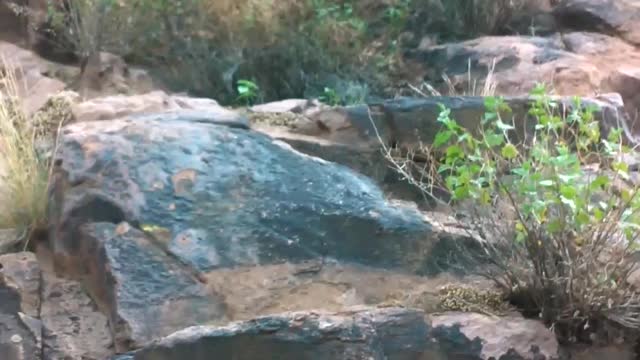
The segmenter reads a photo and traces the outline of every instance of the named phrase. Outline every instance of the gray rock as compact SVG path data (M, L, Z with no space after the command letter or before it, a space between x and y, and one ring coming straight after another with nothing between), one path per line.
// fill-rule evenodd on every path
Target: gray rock
M87 294L80 283L72 280L59 278L48 271L43 271L43 280L41 317L44 328L43 360L71 359L98 360L106 359L114 353L113 343L107 317L99 310L97 305Z
M52 238L57 256L72 256L81 245L73 234L81 224L93 222L128 223L140 228L157 227L156 241L181 262L202 271L233 266L291 262L324 256L373 266L407 268L406 254L414 254L417 249L429 249L440 237L416 209L390 204L375 183L345 167L298 153L286 144L252 131L172 118L164 120L145 118L75 124L64 129L56 162L52 192ZM436 260L427 256L418 271L431 271Z
M428 329L421 312L410 310L390 308L386 309L357 311L341 313L301 312L269 316L232 324L224 327L194 327L182 330L143 349L130 355L129 360L176 360L180 359L201 360L212 358L246 360L268 359L289 360L337 359L352 360L368 359L377 360L420 360L426 344ZM123 360L128 357L115 358Z
M640 45L640 6L636 0L563 0L555 7L553 12L560 24L566 28L585 31L596 31L618 36L627 41L636 45Z
M18 233L15 229L0 229L0 255L7 253L13 252L19 247L20 241L20 237Z
M287 360L343 359L348 360L416 360L437 359L486 360L491 359L514 360L550 360L558 358L558 345L552 333L537 322L516 317L496 318L478 314L446 313L430 319L420 311L401 308L353 308L352 310L334 313L310 311L278 314L235 323L222 327L201 326L184 329L135 352L120 355L111 360L149 360L208 359L214 356L221 359L254 360L272 359Z
M96 301L102 304L111 328L116 351L121 352L140 347L155 339L162 337L187 326L208 323L219 323L227 321L224 306L220 297L208 291L191 272L183 267L161 249L153 244L142 232L123 223L117 226L110 223L87 223L76 234L81 247L73 260L76 269L81 268L86 272L82 276L84 283ZM102 332L101 323L97 321L95 330L103 343L93 350L105 349L107 339Z
M41 325L35 318L38 314L39 291L39 267L32 253L20 253L0 256L0 352L3 360L20 360L41 358Z

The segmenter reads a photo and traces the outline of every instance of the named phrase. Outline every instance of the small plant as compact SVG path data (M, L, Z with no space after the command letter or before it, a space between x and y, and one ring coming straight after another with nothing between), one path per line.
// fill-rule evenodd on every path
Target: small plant
M238 96L237 101L242 104L246 105L250 105L254 104L257 99L259 98L259 94L260 90L258 85L252 81L248 80L238 80L236 90L237 88Z
M437 192L446 193L456 214L464 218L470 236L481 239L483 252L473 254L463 249L456 256L464 257L476 264L483 275L495 281L526 314L538 316L555 329L562 341L592 341L594 337L607 340L640 328L640 295L629 280L636 267L632 254L638 250L640 230L640 200L638 184L631 181L631 174L623 156L634 151L624 144L622 129L613 129L603 135L593 107L585 106L576 98L566 116L562 104L547 95L544 86L538 86L532 93L529 115L533 121L529 127L524 119L506 121L511 109L501 98L485 97L486 113L475 129L462 128L451 116L450 110L443 107L438 119L443 129L436 134L432 144L420 150L429 157L430 167L419 167L414 174L401 164L395 167L434 199Z
M329 105L334 106L340 105L341 101L340 97L335 89L327 87L325 87L323 93L320 97L320 101L324 103Z

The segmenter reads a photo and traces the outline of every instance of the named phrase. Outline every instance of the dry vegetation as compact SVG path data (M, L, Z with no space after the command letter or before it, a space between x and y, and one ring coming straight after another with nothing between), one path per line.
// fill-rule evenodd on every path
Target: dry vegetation
M576 103L567 110L540 88L533 93L530 113L535 119L536 128L523 139L514 139L514 124L505 122L501 114L510 110L499 98L486 97L487 110L480 135L474 135L459 126L444 107L439 118L442 126L433 143L414 150L424 161L417 163L411 158L398 158L390 149L386 149L389 159L400 173L436 202L444 202L466 226L469 236L482 240L482 252L472 252L464 248L457 249L456 258L495 282L526 315L541 319L555 330L562 341L574 342L605 343L633 340L640 326L640 293L632 279L638 269L635 258L640 234L640 185L634 181L624 157L634 150L624 144L621 130L613 129L607 134L602 134L593 110Z
M0 64L0 128L0 229L13 228L19 230L22 238L26 243L32 236L47 227L47 189L50 169L48 162L37 152L36 145L38 139L37 129L24 113L23 108L18 97L19 75L19 69L3 60Z
M71 2L73 8L67 13L58 9L52 12L52 24L61 37L60 45L71 47L83 59L101 49L122 55L129 61L147 66L172 89L215 98L224 103L233 103L237 98L237 80L244 79L256 83L261 91L260 97L266 101L295 97L320 97L326 87L334 90L341 102L360 101L370 95L393 96L393 84L401 81L402 68L400 39L407 29L414 34L417 41L424 35L438 34L442 41L500 32L525 4L539 0L500 0L496 1L462 0L445 1L439 0L369 0L361 1L339 0L268 1L248 0L132 0L122 1L100 0L81 0Z

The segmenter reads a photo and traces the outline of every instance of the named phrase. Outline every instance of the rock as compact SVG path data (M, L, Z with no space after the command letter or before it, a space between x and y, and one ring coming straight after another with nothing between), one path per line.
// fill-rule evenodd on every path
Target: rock
M133 117L117 120L77 123L64 128L59 143L51 189L50 238L58 270L80 277L98 303L103 303L113 328L117 349L129 349L189 325L224 322L228 314L220 292L206 286L206 272L237 267L302 262L326 257L338 261L421 274L437 273L456 266L448 255L460 246L478 247L475 240L447 231L412 207L390 202L372 181L344 167L299 153L283 143L248 129L215 124L196 117L193 112L176 112L171 115L161 114Z
M49 62L41 58L30 51L9 43L0 41L0 57L3 58L7 65L14 69L16 77L17 94L22 101L23 109L27 115L33 114L45 104L49 97L65 89L66 85L61 81L46 75L53 65ZM0 63L0 68L4 65Z
M76 268L83 266L86 273L82 277L94 298L103 304L113 331L116 350L120 352L139 347L157 338L162 337L187 326L208 323L218 323L226 321L224 305L218 295L208 292L191 272L187 271L177 262L157 247L141 232L131 228L124 222L118 226L108 223L92 223L84 225L77 235L81 253L71 260L77 262Z
M630 116L634 117L638 115L638 111L640 111L640 66L636 67L622 67L611 74L607 80L609 88L616 88L620 94L625 100L625 107ZM631 131L636 134L638 130L634 127Z
M202 98L194 98L178 95L171 95L159 90L137 95L115 95L95 98L81 103L75 104L72 110L76 122L82 122L102 120L111 120L131 115L139 115L189 110L197 112L197 117L202 121L233 123L248 126L248 121L242 116L219 105L215 100Z
M360 106L339 107L320 112L311 118L317 122L322 122L328 130L323 136L318 132L308 131L312 135L345 145L380 148L380 139L388 146L393 143L409 147L420 142L429 144L442 126L437 120L442 104L451 110L451 116L462 126L473 132L479 129L480 121L486 111L484 98L479 96L441 97L434 96L425 98L397 98L372 107ZM629 142L636 142L638 134L633 133L624 112L622 102L617 94L607 94L594 98L581 98L583 106L593 105L601 109L594 114L605 131L618 126L626 127L626 135ZM524 135L524 124L532 125L528 111L534 100L527 96L506 96L504 101L512 110L512 114L503 114L503 120L508 123L514 123L521 140ZM573 106L573 98L565 97L552 97L567 111Z
M577 30L601 32L613 35L618 36L634 45L640 45L640 4L634 0L562 0L554 9L554 14L563 27Z
M311 261L298 264L283 264L239 267L211 271L205 274L207 286L217 293L223 295L228 313L233 320L247 320L257 317L276 313L317 309L335 312L343 311L353 306L386 306L391 305L419 309L428 313L450 311L451 307L446 301L459 298L442 291L444 287L455 286L459 288L463 286L479 289L493 289L495 285L483 279L469 276L461 278L449 273L426 277L358 265L344 264L333 261ZM487 307L482 304L470 303L478 306Z
M176 257L202 271L239 265L266 264L315 258L322 255L374 266L406 267L405 255L423 247L430 248L436 235L423 215L414 209L390 204L376 185L368 179L346 168L298 153L286 145L256 132L194 121L190 116L165 118L160 115L139 118L75 124L64 129L55 163L51 218L54 242L62 255L77 247L71 235L78 225L94 221L127 222L137 227L151 226L158 229L156 238ZM432 266L429 260L424 262L423 271Z
M441 352L449 354L456 353L456 358L467 359L507 359L520 360L557 359L559 352L559 347L555 335L541 323L533 320L526 320L520 316L500 317L502 318L473 313L446 313L431 317L432 337L438 344Z
M43 280L41 317L44 328L43 360L70 359L97 360L106 359L114 353L113 343L107 317L101 313L94 301L90 299L79 282L59 278L49 271L43 271Z
M21 242L19 234L17 230L13 229L0 229L0 255L11 252L14 252L18 247Z
M42 341L41 331L41 324L38 319L40 300L39 296L40 282L40 270L34 255L30 253L17 253L0 256L0 352L5 360L22 360L34 358L40 358Z
M428 328L420 311L390 308L387 309L366 309L340 313L311 312L287 313L259 318L245 322L234 323L224 327L194 327L185 329L130 355L132 360L167 360L190 359L194 360L207 359L213 354L222 359L248 360L270 358L282 360L340 359L351 360L366 359L419 360L426 346Z
M252 112L265 113L284 113L288 112L297 113L302 113L310 108L320 106L320 102L304 99L286 99L284 100L278 101L262 104L252 106L249 110Z
M27 38L27 28L25 19L20 17L21 12L21 8L17 6L12 2L8 1L4 1L0 3L0 41L6 41L14 43L25 42Z
M442 81L442 75L447 74L459 94L474 95L481 91L472 89L482 89L490 67L495 60L495 67L491 80L495 85L497 95L519 96L528 94L539 83L546 83L558 96L573 96L594 97L601 93L622 93L624 89L608 79L620 68L635 68L640 66L640 49L614 37L596 33L574 32L552 37L513 36L491 37L483 37L464 42L443 44L423 50L408 51L405 55L406 61L421 63L427 71L424 80L439 89L445 95L449 86ZM633 98L623 97L624 102L633 102Z
M204 359L214 353L221 358L244 360L264 359L266 353L270 357L284 360L343 359L353 360L368 359L395 359L410 360L433 359L466 359L471 360L506 359L520 360L531 359L558 359L558 345L552 333L537 322L520 318L494 318L477 314L463 314L447 313L434 317L425 317L421 311L401 308L376 308L357 307L341 312L308 311L283 313L230 324L223 327L201 326L184 329L135 352L120 355L112 360L143 360Z

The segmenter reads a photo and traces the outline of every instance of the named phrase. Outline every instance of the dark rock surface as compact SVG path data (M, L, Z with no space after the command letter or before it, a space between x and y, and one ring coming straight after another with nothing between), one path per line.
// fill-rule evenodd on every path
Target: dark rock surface
M176 118L163 119L156 117L76 124L64 129L56 159L51 212L55 256L72 256L81 243L73 233L82 223L127 221L134 227L156 229L153 238L180 261L202 271L233 266L295 261L324 256L376 266L405 267L407 254L429 245L434 233L422 215L414 209L391 205L373 182L345 167L301 154L284 144L256 132ZM422 271L428 271L430 264L427 258Z
M307 360L342 359L346 360L375 359L403 360L420 359L426 345L428 329L421 312L401 309L385 309L379 310L332 314L305 312L268 316L219 328L207 327L192 327L176 333L131 355L133 360L177 360L181 359L200 360L209 359L213 356L222 359L251 360L256 359Z
M141 346L154 339L165 336L186 326L207 323L219 323L225 321L225 312L220 298L215 294L208 292L193 274L182 267L178 263L149 241L141 231L134 229L123 223L118 226L110 223L90 223L83 226L77 236L82 247L74 259L78 268L84 266L85 273L82 277L94 298L103 305L113 332L116 350L123 351Z
M554 14L563 27L578 30L600 32L617 36L635 45L640 45L640 4L634 0L563 0L554 9Z
M420 311L401 308L360 308L336 313L310 311L278 314L230 324L224 327L213 327L201 326L184 329L135 352L118 356L111 360L205 360L214 356L221 359L254 360L274 359L283 360L316 360L333 359L356 360L443 360L447 359L472 360L496 359L509 360L547 360L558 359L558 346L552 333L534 321L516 318L506 321L479 314L445 314L431 321Z

